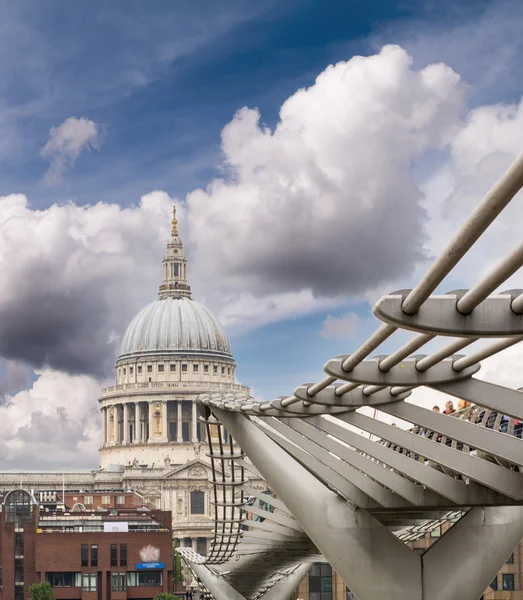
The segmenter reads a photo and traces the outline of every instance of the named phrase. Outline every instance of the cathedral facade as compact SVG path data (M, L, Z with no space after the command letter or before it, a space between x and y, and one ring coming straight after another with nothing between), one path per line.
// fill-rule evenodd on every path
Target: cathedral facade
M211 312L192 298L187 276L187 262L178 233L176 214L174 210L171 234L163 261L163 279L157 299L141 310L130 323L123 337L117 362L115 385L103 389L100 397L101 425L100 469L91 471L55 472L0 473L0 490L8 490L18 486L30 490L73 490L89 499L93 490L134 490L143 497L143 502L173 513L173 537L185 546L191 546L201 554L205 554L213 531L211 516L212 489L205 428L199 419L201 411L196 399L200 393L225 390L249 392L248 388L237 383L235 379L236 366L225 330Z

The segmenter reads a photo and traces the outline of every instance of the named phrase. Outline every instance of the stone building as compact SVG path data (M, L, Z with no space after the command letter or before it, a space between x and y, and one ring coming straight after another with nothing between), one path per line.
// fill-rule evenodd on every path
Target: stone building
M248 388L237 383L235 379L236 364L232 355L229 340L222 326L211 312L192 298L187 276L187 262L178 233L178 222L174 211L171 234L163 261L163 278L157 299L141 310L131 322L123 336L116 367L116 384L103 389L99 400L101 412L101 458L100 469L89 471L53 472L0 473L0 491L18 487L41 490L65 489L86 492L94 490L137 490L146 502L160 509L171 511L173 536L183 545L190 545L203 555L212 537L210 467L206 452L206 430L199 420L200 412L195 398L204 391L223 390L250 392Z

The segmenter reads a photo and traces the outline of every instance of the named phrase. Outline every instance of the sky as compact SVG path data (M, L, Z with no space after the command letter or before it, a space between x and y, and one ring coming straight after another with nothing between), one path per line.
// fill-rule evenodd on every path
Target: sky
M361 3L332 0L195 0L191 3L79 0L73 4L60 0L0 1L0 469L97 468L100 431L97 400L101 386L112 383L120 339L135 312L156 297L173 202L177 207L194 296L217 314L230 336L240 382L251 386L255 398L269 400L322 377L322 365L333 356L352 353L378 325L371 307L380 294L413 286L480 199L520 152L523 129L523 37L523 5L516 0L385 0ZM442 287L442 291L469 287L520 241L522 198L518 196ZM523 361L517 347L485 362L483 371L490 380L521 387ZM425 404L445 401L433 392L419 389L414 398ZM379 350L389 353L408 337L401 333ZM517 274L506 287L523 286Z

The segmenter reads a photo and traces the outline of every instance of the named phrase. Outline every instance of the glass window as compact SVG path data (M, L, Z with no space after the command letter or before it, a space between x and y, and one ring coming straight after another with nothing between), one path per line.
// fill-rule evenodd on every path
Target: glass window
M118 566L118 555L117 557L118 548L117 544L111 544L110 547L110 565L111 567Z
M88 564L88 545L86 544L82 544L81 547L81 566L84 567L90 566Z
M126 500L125 496L117 496L117 504L120 505L125 505Z
M24 559L22 558L15 558L14 564L15 572L15 584L18 583L24 583Z
M82 587L83 591L96 591L97 589L97 575L95 574L83 574L82 579Z
M205 514L205 493L202 491L192 491L190 495L191 514L196 515L201 515Z
M497 575L491 583L490 586L494 591L498 590Z
M84 505L92 505L93 503L93 497L91 496L84 496Z
M127 545L125 544L120 544L120 566L127 566Z
M112 583L112 591L126 591L126 573L112 573L111 577Z
M208 373L209 371L209 365L204 365L204 373Z
M132 375L133 373L133 369L132 365L129 369L130 374Z
M221 370L221 374L224 375L225 373L225 367L222 366Z
M96 545L91 545L91 566L93 567L97 567L98 565L98 546Z
M441 537L441 526L438 526L438 527L430 532L430 537L432 538Z
M137 370L138 368L138 374L141 374L142 372L142 365L138 365Z
M189 426L190 426L189 422L182 422L182 441L187 442L191 441L190 440L190 435Z
M506 562L508 564L513 564L514 562L514 553L512 553L509 557Z
M327 563L315 563L309 572L309 600L332 600L332 567Z
M147 372L150 372L148 373L152 372L152 365L147 365Z
M207 539L205 538L197 538L197 550L196 548L197 553L201 555L202 556L206 556L207 554Z
M69 572L47 572L46 575L46 582L50 584L53 587L81 587L81 573Z
M164 372L164 365L162 364L158 364L158 372Z
M15 536L14 542L15 542L14 546L15 552L15 557L23 557L24 555L24 536L23 532L15 532L14 536Z
M176 370L176 364L172 363L170 365L170 372L175 372Z
M182 364L181 367L182 372L187 372L187 364Z
M503 574L502 577L502 589L505 590L515 590L515 581L514 574Z
M218 369L217 365L213 365L213 373L216 374L218 373Z
M137 572L127 572L127 583L128 587L157 587L162 586L163 580L161 571L141 571Z
M183 546L186 547L192 547L192 538L184 538L183 541Z
M198 372L199 365L197 364L193 364L193 372Z
M101 503L102 501L102 505L108 505L111 503L110 496L106 495L103 495L102 498Z
M123 372L124 377L126 374L126 370L124 367Z

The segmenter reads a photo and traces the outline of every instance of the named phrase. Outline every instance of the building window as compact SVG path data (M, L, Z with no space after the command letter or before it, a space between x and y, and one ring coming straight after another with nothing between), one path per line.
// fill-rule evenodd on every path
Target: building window
M431 531L430 533L430 537L433 538L441 537L441 526L438 526L438 527Z
M124 496L117 496L117 500L116 500L118 505L125 505L126 501L126 497Z
M170 372L175 372L176 370L176 364L172 363L170 365Z
M97 589L97 575L95 574L83 574L82 579L82 590L85 591L96 591Z
M107 495L103 495L101 501L102 505L110 505L111 501L110 498L111 497Z
M187 372L187 364L182 364L181 367L182 372Z
M98 546L96 545L91 545L91 567L97 567L98 565Z
M24 554L24 536L23 532L15 532L14 536L14 542L15 558L23 558Z
M503 574L502 577L502 589L507 591L511 590L515 590L515 579L514 574Z
M53 587L81 587L81 573L71 572L46 572L46 582L50 584L52 588Z
M218 369L217 365L214 365L213 368L213 373L216 374L218 373Z
M346 587L346 600L357 600L356 596L352 593L348 587Z
M193 364L193 372L198 372L198 366L199 368L198 364Z
M126 573L112 573L111 577L112 583L112 591L126 591Z
M132 365L129 369L130 374L132 375L133 373L133 369Z
M91 496L84 496L84 505L92 505L93 503L93 497Z
M514 562L514 553L512 553L509 557L506 562L508 564L513 564Z
M227 372L228 370L228 375L230 375L231 371L230 367L228 367Z
M309 598L316 600L332 600L332 567L326 563L314 563L309 572Z
M196 548L197 553L201 555L202 556L206 556L207 554L207 539L205 538L197 538L197 550Z
M204 366L204 373L208 373L209 371L209 365L207 364L205 365Z
M88 561L88 545L86 544L82 544L81 547L81 566L83 567L87 567L89 566Z
M126 374L126 370L124 367L123 372L124 377Z
M118 548L117 544L111 544L110 547L110 566L113 567L118 566L118 558L117 554L118 552Z
M150 373L152 372L152 365L147 365L147 372Z
M141 374L142 372L142 365L138 365L137 370L138 368L138 374Z
M129 571L131 572L127 572L127 583L128 587L157 587L162 586L163 582L162 577L162 571L143 571L133 572Z
M120 566L127 566L127 544L120 544Z
M14 600L25 600L24 587L25 586L21 585L19 586L15 586L14 595Z
M164 365L162 364L158 364L158 372L164 372Z
M15 572L15 584L23 584L24 582L24 560L21 558L15 558L14 564Z
M222 366L221 369L221 374L224 375L225 373L225 367Z
M192 491L190 495L191 514L196 515L201 515L205 514L205 493L202 491Z
M491 590L497 591L498 589L497 575L491 583L490 586L493 589Z
M183 546L186 547L192 547L192 538L183 538Z

